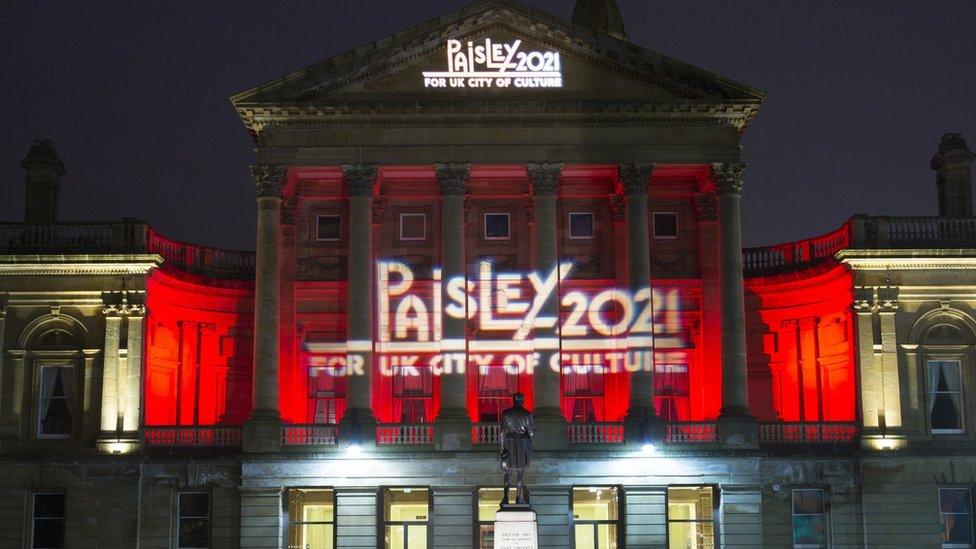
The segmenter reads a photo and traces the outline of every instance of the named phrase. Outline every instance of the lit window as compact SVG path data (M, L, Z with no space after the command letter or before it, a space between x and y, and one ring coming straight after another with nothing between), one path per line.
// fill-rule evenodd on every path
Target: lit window
M616 549L618 545L618 521L619 517L618 506L618 489L614 487L574 487L572 493L572 502L575 545L575 549Z
M288 503L288 549L335 549L335 492L330 489L289 489L287 493Z
M426 239L426 214L409 213L411 214L400 214L400 240L405 241L422 241Z
M336 424L341 417L345 407L345 378L339 367L327 366L310 366L308 372L308 421L317 424Z
M486 213L484 216L484 234L486 240L506 240L510 238L510 215L507 213Z
M940 509L941 547L946 548L973 548L972 505L972 496L969 488L939 488Z
M659 417L667 421L686 421L690 419L689 381L688 365L683 364L655 364L653 380L655 406Z
M479 367L478 378L478 405L479 421L486 423L497 423L501 417L501 413L511 405L514 393L518 392L518 374L511 373L501 364Z
M205 549L210 547L210 493L179 493L178 498L178 549Z
M395 366L393 370L393 421L407 424L424 423L432 421L434 416L433 377L431 367L403 367Z
M478 506L477 514L478 530L478 549L493 549L494 545L494 523L496 514L500 507L503 493L503 488L479 488L477 504Z
M962 413L963 408L962 397L960 361L939 361L933 360L927 362L928 370L929 412L931 432L936 434L959 433L963 432Z
M561 379L563 390L563 411L568 420L574 423L590 423L604 421L604 413L605 378L600 370L594 366L584 365L579 368L575 367L570 371L562 374Z
M336 215L318 215L317 220L316 239L320 241L336 241L340 239L340 216Z
M64 547L65 509L65 495L61 493L34 493L32 499L31 549L55 549Z
M709 487L669 487L667 493L667 514L669 549L712 549L714 545L714 530L713 489Z
M653 220L654 238L661 239L672 239L677 238L678 234L677 214L670 212L655 212L653 215Z
M42 366L40 373L40 385L37 433L39 437L52 438L65 438L71 436L72 426L72 413L74 398L74 389L73 368L69 366Z
M824 491L820 489L793 489L792 494L792 520L793 546L798 549L817 549L826 547L826 528Z
M428 531L427 525L429 513L429 490L425 488L385 488L383 492L383 517L384 549L426 549L427 545Z
M594 215L591 213L569 213L569 235L571 239L590 239L594 237Z

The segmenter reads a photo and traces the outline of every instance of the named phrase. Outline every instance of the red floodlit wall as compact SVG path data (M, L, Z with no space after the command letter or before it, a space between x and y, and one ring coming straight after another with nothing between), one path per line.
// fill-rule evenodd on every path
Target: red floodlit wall
M745 286L750 406L753 414L763 421L854 421L856 417L855 333L852 314L853 282L851 273L836 261L829 259L822 264L791 273L747 278Z
M173 267L165 267L150 274L147 290L147 322L145 372L145 425L241 425L250 412L251 404L252 335L253 331L253 283L218 280L184 273Z

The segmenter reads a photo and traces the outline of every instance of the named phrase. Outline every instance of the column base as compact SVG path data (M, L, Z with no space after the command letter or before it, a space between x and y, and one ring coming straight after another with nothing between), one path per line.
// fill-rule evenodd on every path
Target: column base
M278 413L256 411L245 422L243 428L243 451L247 453L273 453L281 450L282 432L282 422Z
M96 441L96 447L100 453L114 455L123 455L138 452L141 448L141 442L137 433L101 433Z
M567 431L567 422L558 408L538 408L533 411L533 419L535 430L535 434L533 438L533 448L537 450L554 451L566 450L568 446Z
M472 446L472 425L470 419L465 410L461 409L442 409L439 414L434 424L435 449L443 451L459 451L470 450Z
M718 439L723 449L754 449L759 447L759 431L757 419L747 413L732 413L728 410L723 409L718 419Z

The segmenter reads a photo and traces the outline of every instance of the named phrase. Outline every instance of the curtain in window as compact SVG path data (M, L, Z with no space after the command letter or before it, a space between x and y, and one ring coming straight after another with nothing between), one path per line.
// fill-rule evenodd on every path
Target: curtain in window
M404 405L406 401L415 402L421 400L424 414L424 418L417 418L412 403L408 408L409 415L414 417L411 421L422 419L424 423L432 420L434 415L433 382L432 373L429 368L409 367L411 368L398 368L394 369L393 392L393 417L399 421L404 421Z
M52 404L56 386L58 383L58 368L42 368L41 383L40 416L42 419L47 417Z
M959 369L959 363L954 361L929 361L928 375L930 396L929 403L929 413L933 429L957 429L961 427L960 420L962 410L961 379Z

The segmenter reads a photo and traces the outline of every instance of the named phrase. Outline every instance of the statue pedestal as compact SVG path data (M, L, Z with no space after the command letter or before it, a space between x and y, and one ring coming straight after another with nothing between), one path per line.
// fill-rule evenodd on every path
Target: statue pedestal
M538 532L536 514L529 506L513 506L504 508L497 512L494 524L494 549L538 549Z

